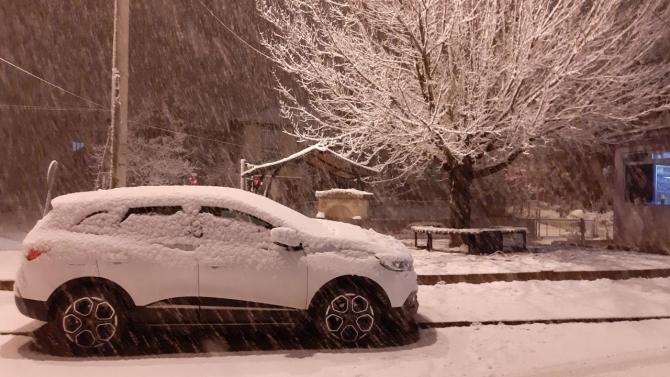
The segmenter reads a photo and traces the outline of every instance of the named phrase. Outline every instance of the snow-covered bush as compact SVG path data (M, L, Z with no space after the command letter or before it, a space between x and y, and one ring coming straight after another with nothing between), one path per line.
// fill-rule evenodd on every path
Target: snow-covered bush
M127 150L127 186L133 186L180 185L185 184L188 175L195 171L195 165L190 162L188 158L190 151L185 148L184 143L186 136L180 133L162 132L149 136L145 133L140 132L142 127L132 127L128 137ZM109 159L109 148L105 153L105 146L96 146L93 150L91 167L99 184L99 188L108 188L108 173L100 169L104 161L104 166L109 167L109 162L102 159Z

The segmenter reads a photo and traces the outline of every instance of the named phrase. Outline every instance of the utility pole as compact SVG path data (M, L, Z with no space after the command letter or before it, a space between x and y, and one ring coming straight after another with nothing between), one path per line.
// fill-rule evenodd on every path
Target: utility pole
M246 190L246 179L242 174L245 172L246 168L246 161L245 159L241 159L240 162L240 189L245 190Z
M112 75L111 102L111 121L113 129L112 146L112 171L111 188L126 187L126 158L128 127L128 62L129 40L129 0L115 0Z

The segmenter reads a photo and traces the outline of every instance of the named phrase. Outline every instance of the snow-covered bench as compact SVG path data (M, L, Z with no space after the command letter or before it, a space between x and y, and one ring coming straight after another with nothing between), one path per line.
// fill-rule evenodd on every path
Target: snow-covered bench
M418 234L426 234L427 238L426 250L431 251L433 247L433 235L437 234L448 235L461 235L464 242L469 248L469 253L484 254L489 254L503 249L503 239L504 235L508 235L521 234L523 240L522 249L526 250L527 232L527 228L521 227L501 227L479 228L465 228L461 229L449 228L443 228L428 226L412 226L411 228L414 233L415 247L418 247Z

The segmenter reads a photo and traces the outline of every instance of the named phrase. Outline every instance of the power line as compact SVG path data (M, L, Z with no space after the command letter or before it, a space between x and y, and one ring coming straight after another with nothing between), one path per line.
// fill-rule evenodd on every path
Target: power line
M198 0L201 5L229 32L244 44L256 52L269 60L273 60L271 58L259 50L257 49L247 42L237 34L215 15L213 11L209 8L200 0Z
M43 82L64 92L83 100L87 102L95 105L101 108L105 108L105 107L97 103L85 98L78 95L63 88L44 79L18 66L0 57L0 61L10 65L19 70L30 75L31 76Z
M276 152L272 150L252 147L210 138L179 131L153 126L146 124L133 121L129 121L128 123L145 127L169 132L183 134L190 137L202 139L219 143L251 149L260 150L264 150L270 152ZM66 108L56 107L40 106L22 105L0 104L0 108L13 108L29 110L61 111L100 111L109 112L109 109L78 108Z
M43 106L23 105L0 104L0 108L6 108L22 110L31 110L54 111L102 111L106 112L111 111L107 109L89 108L78 108L56 107Z

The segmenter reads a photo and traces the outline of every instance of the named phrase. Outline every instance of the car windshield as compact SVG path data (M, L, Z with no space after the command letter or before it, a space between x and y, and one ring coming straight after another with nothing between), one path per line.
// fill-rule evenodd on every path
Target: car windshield
M213 376L463 376L670 377L670 0L37 0L0 0L0 377Z

